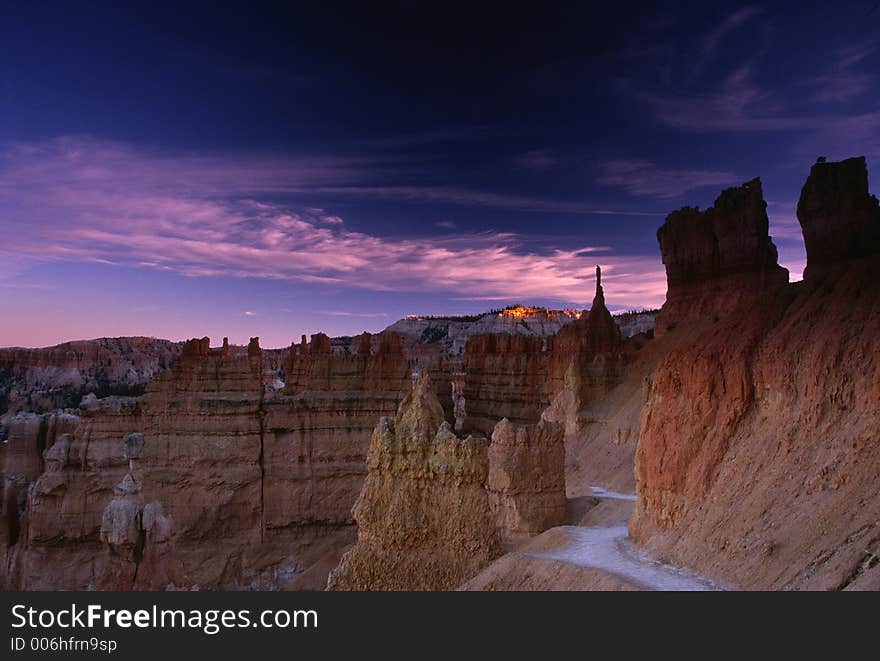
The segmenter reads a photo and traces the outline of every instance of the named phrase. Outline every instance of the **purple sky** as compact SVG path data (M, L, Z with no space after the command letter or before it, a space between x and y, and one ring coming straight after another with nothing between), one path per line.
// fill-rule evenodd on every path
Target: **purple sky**
M269 348L319 330L335 335L379 330L405 314L471 313L514 302L584 308L592 298L595 264L602 264L607 303L615 310L662 304L666 285L654 234L666 213L685 204L708 206L721 189L761 175L779 258L797 280L804 266L803 247L794 211L801 184L818 154L835 159L864 153L875 172L880 154L876 18L871 3L843 3L830 14L807 8L793 15L756 5L701 8L671 3L662 14L646 10L642 17L556 9L541 16L444 9L351 10L352 16L309 14L285 21L261 11L200 21L185 14L147 16L109 7L98 22L59 11L51 19L21 8L0 29L11 58L0 59L0 146L0 345L40 346L97 336L148 335L177 340L204 335L242 343L257 334ZM339 48L327 49L328 33Z

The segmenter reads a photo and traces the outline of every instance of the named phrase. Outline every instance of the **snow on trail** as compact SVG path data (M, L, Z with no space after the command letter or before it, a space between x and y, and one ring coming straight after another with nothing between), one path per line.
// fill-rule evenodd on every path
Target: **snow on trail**
M538 552L528 552L527 555L540 559L554 560L605 571L631 581L644 589L668 591L696 591L719 590L723 588L693 572L662 563L652 558L629 539L626 523L613 526L584 527L576 526L562 526L569 540L567 547Z
M636 501L636 494L626 494L607 490L598 486L590 486L591 493L589 495L593 497L611 499L631 501Z

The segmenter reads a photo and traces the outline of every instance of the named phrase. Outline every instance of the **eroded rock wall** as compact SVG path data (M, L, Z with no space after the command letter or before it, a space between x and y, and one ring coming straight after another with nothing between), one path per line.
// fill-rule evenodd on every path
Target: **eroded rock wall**
M759 302L745 302L708 331L669 354L655 373L643 417L636 462L639 501L629 529L634 538L660 554L743 588L880 589L880 569L876 560L880 545L880 386L880 257L847 248L863 241L877 201L868 197L862 176L852 176L853 162L815 165L802 196L798 214L809 244L825 233L829 246L818 251L820 267L809 263L804 282L766 292ZM845 209L845 216L818 213L823 209Z
M545 384L547 376L547 355L544 349L545 339L538 337L504 334L474 335L467 340L463 363L464 383L462 389L463 400L458 406L465 409L461 429L465 431L474 431L486 435L491 434L495 424L503 418L522 424L535 423L549 402L545 390Z
M108 552L101 531L106 506L120 495L114 491L132 469L126 456L132 432L143 435L134 475L144 504L161 503L155 526L142 528L145 540L152 536L157 543L142 549L143 558L159 557L153 565L163 567L164 547L174 546L174 586L208 589L321 588L343 549L355 539L350 511L365 476L364 461L370 430L381 415L394 410L409 385L408 362L394 349L352 356L322 356L299 373L294 394L279 394L268 384L263 354L255 337L246 352L231 352L228 345L212 349L204 338L186 343L178 360L149 384L144 397L92 399L81 409L82 420L71 437L45 453L45 469L35 480L24 513L21 537L11 549L3 584L27 589L163 587L158 583L171 573L166 568L144 573L136 584L128 581L133 565L107 564ZM165 526L162 516L175 524Z
M538 534L549 528L564 524L566 517L564 430L561 425L543 420L534 425L521 426L504 419L495 426L488 451L489 471L486 485L489 495L489 504L496 518L496 523L503 538L511 540L524 539Z
M154 375L168 367L181 350L179 343L143 337L122 337L70 342L48 348L0 348L0 416L7 412L44 412L78 406L82 398L90 392L99 397L111 395L140 395Z

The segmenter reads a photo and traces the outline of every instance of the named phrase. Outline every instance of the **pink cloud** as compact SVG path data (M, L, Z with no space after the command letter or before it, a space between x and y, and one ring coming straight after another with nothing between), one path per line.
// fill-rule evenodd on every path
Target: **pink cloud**
M327 284L379 291L433 291L480 297L556 299L583 306L591 299L595 263L602 263L608 301L621 306L660 305L665 294L665 277L659 257L617 255L606 248L581 244L563 248L538 249L522 236L501 232L409 238L381 236L350 230L339 217L315 207L296 210L265 200L273 194L310 187L343 193L355 190L340 184L352 176L353 159L280 160L159 155L118 144L81 139L67 139L36 145L15 145L0 155L0 222L6 238L0 252L28 262L49 260L104 263L174 272L193 277L257 277ZM444 189L399 188L370 190L382 195L393 194L535 208L532 200Z

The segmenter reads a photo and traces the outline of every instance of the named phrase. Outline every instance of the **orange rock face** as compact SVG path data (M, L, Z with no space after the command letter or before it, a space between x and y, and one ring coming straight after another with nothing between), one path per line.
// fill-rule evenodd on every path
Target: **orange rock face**
M754 179L740 187L724 190L711 207L704 211L687 206L670 214L657 233L663 261L666 267L668 288L666 301L656 322L655 333L661 335L681 324L698 323L722 316L744 301L759 302L764 293L788 282L788 272L777 264L777 251L768 234L769 224L760 179Z
M463 408L464 414L461 429L489 435L498 421L505 417L515 422L524 424L537 421L548 402L544 389L546 378L547 355L543 350L544 338L507 334L472 335L467 341L463 363L464 383L461 389L462 400L458 401L459 411Z
M880 520L880 443L880 256L845 258L832 246L836 259L820 262L822 269L808 267L806 281L766 292L759 302L742 303L710 330L667 355L654 377L644 414L636 461L638 501L629 532L651 549L738 586L750 588L880 588L878 524ZM831 187L809 180L799 207L803 227L820 227L814 210L853 207L840 200L867 199L859 177L850 177L852 162L818 165L821 182L839 182ZM863 222L834 224L823 229L834 236L836 246L846 246L865 233ZM815 199L823 189L832 199Z
M395 419L382 418L373 433L367 458L368 476L353 511L358 525L358 541L330 576L329 590L443 590L457 587L501 554L501 545L484 486L488 472L488 444L484 437L457 438L446 420L427 373L423 372L413 390L401 404Z
M566 513L564 429L560 424L542 421L534 425L518 426L504 418L494 429L488 454L489 468L487 483L490 504L502 537L513 540L526 538L540 533L549 528L564 524Z
M324 354L296 373L294 393L276 394L266 381L262 352L255 338L245 354L210 348L204 339L187 342L178 360L150 383L143 398L103 398L89 403L73 436L56 443L44 454L45 467L32 485L19 538L9 549L11 561L4 565L3 585L25 589L198 587L205 589L323 588L329 570L355 536L350 512L365 475L364 460L371 427L382 414L393 411L409 386L408 364L390 342L381 347L392 351L355 357ZM122 526L119 541L105 524L107 507L114 502L131 516L130 530ZM134 475L137 495L116 493L128 473L132 451L137 453ZM137 516L140 521L139 543L134 541Z

